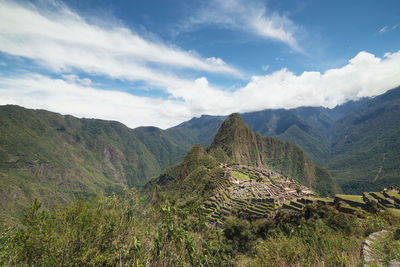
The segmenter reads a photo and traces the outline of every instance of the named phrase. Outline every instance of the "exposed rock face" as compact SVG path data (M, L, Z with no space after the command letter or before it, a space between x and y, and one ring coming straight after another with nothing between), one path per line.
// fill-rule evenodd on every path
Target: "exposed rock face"
M257 136L244 122L238 113L234 113L227 118L221 126L209 148L209 150L215 157L223 162L233 162L245 165L258 166L264 166L258 148Z

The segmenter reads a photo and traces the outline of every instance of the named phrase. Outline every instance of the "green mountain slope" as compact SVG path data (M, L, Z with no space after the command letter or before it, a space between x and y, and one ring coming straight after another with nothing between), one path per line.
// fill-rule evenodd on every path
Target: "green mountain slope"
M371 99L369 98L362 98L356 101L349 101L341 105L339 105L331 109L322 107L301 107L289 110L291 111L313 128L329 137L332 131L331 130L333 124L346 116L358 108L365 103Z
M145 190L153 190L157 187L172 200L178 209L185 207L192 206L191 209L198 209L202 206L204 201L209 198L220 180L224 178L224 172L217 166L219 165L218 161L207 153L200 144L195 144L189 151L182 162L163 171L158 178L151 181L145 186Z
M198 143L205 147L209 145L212 141L218 129L226 117L227 116L215 116L203 115L199 118L193 118L174 127L170 128L165 131L170 138L183 145L189 150L193 145Z
M17 214L35 197L44 201L46 206L50 207L52 203L65 203L78 196L88 197L93 193L102 191L109 192L121 189L123 185L133 186L142 185L151 177L157 176L162 170L182 160L186 152L195 144L209 145L226 117L222 116L204 116L190 120L170 129L163 130L153 127L142 127L132 130L117 122L81 119L40 110L35 111L14 106L1 106L0 111L0 208L5 217L10 218ZM378 191L391 184L399 184L400 168L398 152L400 147L399 119L400 87L377 97L344 104L333 109L317 107L304 107L288 110L268 110L243 114L244 121L256 132L285 140L301 147L313 161L326 167L343 188L344 192L357 193L364 191ZM241 133L251 138L252 143L233 147L236 154L232 154L232 160L256 165L265 164L273 165L289 176L302 173L301 165L281 166L277 163L266 161L268 155L264 155L263 147L269 148L260 136L245 131ZM301 162L301 153L288 154L289 149L284 149L285 145L280 145L276 142L269 151L277 151L286 157L298 157L291 162ZM303 174L298 180L308 181ZM223 153L213 151L217 158Z
M79 119L41 110L31 110L15 106L0 106L0 206L2 217L8 219L13 218L17 215L35 198L43 202L46 207L50 207L55 203L65 203L79 196L87 197L94 193L117 191L126 185L131 186L142 185L152 177L156 176L165 168L181 160L186 152L185 148L175 143L159 129L151 127L132 130L118 122L87 119Z
M232 163L255 166L262 166L263 164L258 146L258 138L254 132L246 125L238 113L234 113L227 118L223 123L215 136L213 141L208 148L208 152L221 162Z
M220 127L213 141L207 150L209 154L214 156L218 160L222 162L254 166L263 166L278 172L285 176L292 178L304 185L314 188L317 192L323 195L332 195L337 189L335 182L327 172L313 163L303 150L296 146L285 141L276 139L271 137L264 137L259 134L255 134L248 125L245 124L240 115L236 113L229 116Z
M335 124L333 128L333 136L332 155L327 167L337 179L345 192L354 193L358 193L365 191L381 190L386 186L400 183L400 87L376 97L367 102Z

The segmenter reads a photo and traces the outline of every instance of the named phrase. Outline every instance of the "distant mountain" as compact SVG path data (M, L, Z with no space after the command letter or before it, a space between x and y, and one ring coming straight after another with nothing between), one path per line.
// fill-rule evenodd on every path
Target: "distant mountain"
M39 199L47 208L52 205L65 203L79 196L86 198L92 194L104 192L120 191L123 186L136 186L144 184L152 177L156 176L164 169L182 160L187 151L186 147L176 143L161 130L154 127L142 127L133 130L118 122L89 119L79 119L42 110L31 110L16 106L0 106L0 213L2 218L14 218L35 198Z
M331 128L334 123L357 108L368 100L368 98L363 98L357 101L350 101L332 109L320 107L302 107L294 109L269 109L261 111L240 114L247 125L248 124L253 131L267 137L275 137L290 142L299 146L309 155L311 159L319 164L324 164L329 158L330 150ZM166 130L167 134L178 143L181 140L186 140L184 146L189 147L199 142L204 147L209 145L226 116L214 116L204 115L198 118L194 118L177 126Z
M341 105L339 105L331 109L322 107L301 107L290 110L302 119L302 120L307 122L311 127L328 136L330 135L332 125L371 99L366 97L365 97L355 101L349 101Z
M371 191L381 189L386 186L397 184L400 185L400 86L374 98L362 104L355 110L334 124L332 128L332 145L330 159L326 166L336 178L345 192L354 193L358 193L362 191Z
M213 139L218 129L221 125L224 120L225 120L226 116L215 116L203 115L199 118L193 118L174 127L170 128L166 130L166 134L175 141L180 143L189 148L198 143L205 147L209 145Z

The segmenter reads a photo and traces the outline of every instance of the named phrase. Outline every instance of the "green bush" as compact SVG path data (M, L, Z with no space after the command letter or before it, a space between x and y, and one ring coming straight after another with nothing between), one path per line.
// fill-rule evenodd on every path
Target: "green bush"
M400 240L400 227L399 227L395 230L394 234L393 238L395 239L393 240Z
M35 201L25 215L21 227L17 229L0 224L0 266L174 266L230 266L234 265L259 266L357 266L359 257L361 243L370 232L378 231L384 228L393 230L380 245L380 250L385 262L400 255L399 229L394 218L386 214L372 215L362 219L335 211L334 207L308 205L303 213L280 211L274 217L251 221L234 217L227 218L223 230L214 229L206 226L206 220L202 212L199 199L195 198L182 201L178 199L150 201L133 190L125 190L120 195L101 196L87 200L78 200L69 206L56 208L50 212L42 210L39 202Z
M246 220L235 217L229 217L226 221L224 225L224 234L227 240L229 240L233 246L234 250L238 251L243 253L250 250L252 246L252 243L255 239L254 233L253 233L250 222Z

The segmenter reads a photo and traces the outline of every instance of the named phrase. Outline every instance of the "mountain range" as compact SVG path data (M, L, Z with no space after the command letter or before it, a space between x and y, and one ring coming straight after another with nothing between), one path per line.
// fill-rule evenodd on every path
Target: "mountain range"
M338 191L335 182L331 177L327 171L313 163L304 151L297 146L285 141L270 137L263 137L262 135L254 133L241 117L238 113L234 113L224 120L212 142L205 150L198 144L193 146L185 158L183 162L173 167L180 169L172 172L176 174L171 176L166 180L178 180L178 176L183 179L191 173L204 161L204 157L209 158L218 163L232 165L241 165L266 168L277 172L287 177L290 177L304 185L314 189L322 195L332 195ZM210 166L217 165L216 163Z
M26 205L36 198L50 208L55 203L64 204L78 197L87 198L99 192L118 192L125 186L142 186L165 169L181 161L192 146L198 143L203 146L208 154L217 160L256 166L266 166L293 178L325 195L339 190L333 181L337 181L344 192L351 193L379 190L388 185L399 183L400 167L400 138L400 86L374 98L363 98L357 101L351 101L331 109L319 107L302 107L294 109L267 110L236 115L232 117L203 115L165 130L154 127L142 127L131 129L118 122L92 119L80 119L43 110L32 110L12 105L0 106L0 207L4 220L12 220L25 209Z
M272 109L241 114L243 119L253 131L267 137L275 137L297 145L303 149L314 162L326 168L337 181L344 192L358 194L364 191L370 191L381 190L386 186L400 183L400 160L399 156L400 136L400 86L374 98L362 98L356 101L349 101L332 109L320 107L301 107L293 109ZM192 144L199 143L205 146L209 145L214 135L226 117L222 116L211 116L205 115L198 118L194 118L177 126L167 130L168 136L188 135L192 137Z

